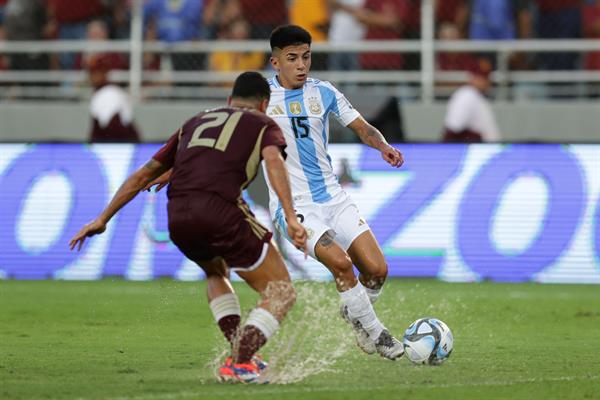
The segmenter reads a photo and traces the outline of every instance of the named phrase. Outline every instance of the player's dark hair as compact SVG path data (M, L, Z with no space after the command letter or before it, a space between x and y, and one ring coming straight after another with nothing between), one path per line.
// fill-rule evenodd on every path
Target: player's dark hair
M264 77L258 72L244 72L237 77L234 84L231 95L232 98L236 98L262 100L270 100L270 88L268 83Z
M282 49L288 46L293 46L305 44L311 45L312 38L309 32L300 26L294 25L282 25L273 30L270 36L270 42L271 50L277 48Z

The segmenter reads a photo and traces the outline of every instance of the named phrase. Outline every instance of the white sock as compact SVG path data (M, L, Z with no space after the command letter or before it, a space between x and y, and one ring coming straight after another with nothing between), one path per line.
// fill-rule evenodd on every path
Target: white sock
M377 340L384 328L382 324L378 319L363 285L358 281L355 287L340 293L341 302L347 309L350 320L355 321L359 321L372 340Z
M245 325L251 325L256 327L262 332L266 339L269 339L277 331L279 327L279 322L268 310L258 307L251 311Z
M210 301L209 306L212 312L214 317L217 322L222 318L229 315L236 315L241 316L241 311L239 301L235 293L228 293L217 297Z
M369 299L371 303L372 304L376 302L380 295L383 287L381 287L378 289L373 289L366 287L365 286L365 290Z

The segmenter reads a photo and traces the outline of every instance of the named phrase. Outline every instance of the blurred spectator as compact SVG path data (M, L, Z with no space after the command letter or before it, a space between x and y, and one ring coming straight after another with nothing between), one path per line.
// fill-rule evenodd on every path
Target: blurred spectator
M452 23L457 27L460 33L460 37L466 37L467 33L468 11L467 0L444 0L442 1L437 1L435 11L435 19L438 26L440 26L445 23Z
M292 0L288 2L289 6L289 14L290 24L301 26L311 34L313 42L322 42L327 40L327 35L329 23L329 14L326 0L312 0L309 7L306 0Z
M486 59L481 59L470 72L469 83L456 90L449 100L444 125L443 142L464 142L468 143L481 142L496 142L500 140L500 133L489 102L485 96L491 85L489 77L491 70L491 65Z
M585 5L583 9L582 28L584 38L596 39L600 38L600 0L595 0L593 3ZM585 57L585 68L592 70L600 70L600 52L590 52Z
M48 11L51 27L57 31L59 39L66 40L80 40L85 38L86 34L87 24L92 20L104 16L105 10L104 6L101 0L45 0L48 6ZM60 68L69 70L75 68L76 55L71 53L68 53L59 55Z
M241 52L219 51L211 54L209 61L209 65L212 70L224 72L251 70L259 70L263 68L265 61L265 54L261 52ZM247 21L243 19L239 19L230 24L229 29L223 33L218 39L227 40L249 40L250 36L250 27Z
M329 4L332 10L328 39L331 44L345 43L363 40L366 33L366 27L356 19L353 14L345 9L344 6L359 9L363 7L365 0L330 0ZM358 55L355 53L331 53L329 56L329 69L334 70L356 70L360 68Z
M569 38L579 38L581 33L581 12L582 0L535 0L538 7L538 14L537 33L540 38L548 39ZM568 70L577 68L578 54L572 52L570 53L548 53L540 54L538 65L541 69L550 70Z
M185 41L198 40L202 38L203 28L203 22L202 18L204 5L202 0L148 0L144 6L144 20L146 25L146 29L154 29L159 40L171 43ZM170 56L174 70L195 70L204 69L204 55L197 53L174 53Z
M10 0L6 5L4 12L4 24L6 39L14 41L25 40L41 40L47 38L49 34L47 20L46 8L43 0ZM16 70L43 70L49 68L49 59L47 54L31 53L13 53L8 56L10 68Z
M350 13L361 23L367 28L366 40L394 40L401 39L410 10L407 1L403 0L366 0L362 8L349 6L341 3L337 3L337 7ZM389 53L363 53L360 57L360 61L362 68L369 69L403 69L403 59L402 54Z
M472 0L470 3L470 15L469 38L479 40L506 40L515 39L519 37L530 37L531 27L531 21L530 0Z
M407 7L407 14L405 19L403 22L404 25L403 30L403 38L416 39L420 38L421 10L421 0L405 0Z
M0 0L0 26L2 25L3 21L4 9L6 4L8 0Z
M0 53L0 71L5 70L7 70L9 65L8 58L4 55ZM6 41L5 40L5 33L2 25L0 23L0 42Z
M327 40L327 35L329 23L329 11L327 5L326 0L314 0L310 2L310 7L307 7L306 0L291 0L289 3L289 13L290 23L296 25L301 26L310 32L313 42L322 42ZM313 52L312 57L312 70L323 70L327 69L327 54L323 53L317 53Z
M244 17L242 13L242 9L239 0L209 0L206 5L203 17L205 28L205 32L206 38L212 39L216 38L229 28L230 24L236 20Z
M93 143L108 142L128 142L135 143L139 142L139 136L133 120L133 109L128 95L121 87L109 83L108 76L113 61L109 58L102 55L96 55L91 58L89 64L89 78L91 83L95 90L90 103L90 111L92 119L92 123L90 135L90 141Z
M110 0L109 12L110 16L110 24L109 28L111 33L110 37L117 39L127 39L130 37L131 25L131 7L130 0Z
M88 69L92 58L96 56L101 56L105 63L109 63L109 69L128 69L128 60L124 54L114 53L85 52L77 56L75 67L79 69ZM87 27L86 39L92 41L105 41L109 39L109 33L107 25L102 20L94 20L89 23Z
M252 38L257 39L268 39L273 29L288 22L288 13L285 0L240 0L242 12L244 16L252 26ZM305 6L309 7L312 5L308 4Z
M447 70L451 71L458 70L472 70L478 61L472 54L455 52L439 52L437 55L437 68L441 70ZM457 25L451 22L445 22L440 25L438 32L438 39L442 41L449 41L462 39L460 30Z
M150 70L155 71L160 70L161 64L161 58L160 54L145 51L142 54L142 66L143 70ZM156 41L157 39L156 34L156 30L152 29L149 29L144 32L144 41Z

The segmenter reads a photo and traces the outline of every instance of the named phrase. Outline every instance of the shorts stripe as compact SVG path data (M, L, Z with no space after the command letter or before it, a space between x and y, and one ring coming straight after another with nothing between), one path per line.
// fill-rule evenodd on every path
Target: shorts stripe
M239 208L245 216L245 220L250 224L252 230L256 236L261 240L269 230L263 226L256 219L250 212L247 205L244 203L238 203Z
M254 271L256 269L262 264L266 257L269 249L269 243L264 243L261 253L261 254L258 259L255 263L248 267L242 267L230 266L229 269L235 272L235 271L248 272Z

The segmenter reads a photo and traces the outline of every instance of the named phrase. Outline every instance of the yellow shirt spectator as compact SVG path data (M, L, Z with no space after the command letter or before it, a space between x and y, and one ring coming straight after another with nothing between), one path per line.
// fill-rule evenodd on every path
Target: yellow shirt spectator
M308 30L311 35L314 42L319 42L327 40L327 35L329 20L328 8L325 0L292 0L289 4L289 16L291 24L298 25Z
M222 52L216 52L211 55L209 64L211 70L223 72L254 70L259 70L263 68L265 60L265 56L264 53L256 52L248 52L244 53L236 52L228 52L224 51Z

